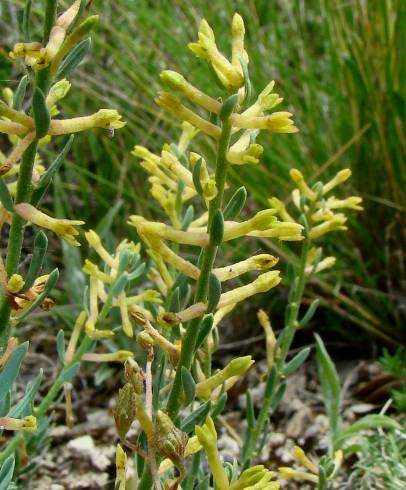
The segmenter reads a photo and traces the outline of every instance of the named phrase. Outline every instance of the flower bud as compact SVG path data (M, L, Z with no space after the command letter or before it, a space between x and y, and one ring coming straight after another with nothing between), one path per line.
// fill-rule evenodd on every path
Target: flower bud
M9 292L13 294L18 293L23 287L25 283L25 282L21 275L17 274L13 274L9 279L6 287Z
M137 336L137 342L141 347L143 350L148 351L152 349L154 344L154 339L145 331L141 331Z
M134 388L131 383L127 383L119 390L117 404L114 410L114 417L117 430L119 436L121 440L125 440L126 435L136 417L136 401Z
M142 394L144 391L144 375L142 371L134 359L130 358L127 358L124 364L124 373L126 381L131 384L135 392L135 393Z
M173 423L169 416L159 409L156 416L156 439L159 452L164 456L168 458L178 467L182 465L182 462L185 456L185 451L188 440L187 434L176 427Z

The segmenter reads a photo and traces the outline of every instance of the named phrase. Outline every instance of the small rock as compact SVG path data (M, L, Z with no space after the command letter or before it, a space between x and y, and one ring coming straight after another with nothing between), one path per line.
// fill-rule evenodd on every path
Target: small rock
M94 442L91 436L85 435L72 440L67 444L67 448L76 456L83 457L83 456L90 457L95 448Z

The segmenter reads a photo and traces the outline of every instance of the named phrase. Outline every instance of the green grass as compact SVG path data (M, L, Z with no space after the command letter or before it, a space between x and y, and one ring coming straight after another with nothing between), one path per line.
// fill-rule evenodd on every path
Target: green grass
M295 165L311 180L326 179L340 169L348 166L352 169L351 190L364 198L365 211L351 222L349 234L332 235L325 250L339 257L337 271L314 283L308 295L321 295L325 306L335 313L333 324L344 333L348 330L348 323L357 325L367 331L405 340L404 236L406 200L406 142L404 127L406 108L405 64L400 63L406 48L406 4L402 0L367 2L360 0L338 2L331 0L288 1L282 0L191 1L181 0L173 2L140 0L117 0L113 2L94 0L91 11L101 14L101 24L95 33L92 58L79 69L72 80L76 89L63 105L66 116L90 112L102 106L115 107L123 114L128 126L111 140L100 131L78 137L60 185L65 192L75 196L72 215L85 218L92 227L121 199L123 204L111 226L112 233L120 237L129 232L124 219L130 212L157 213L149 197L144 174L130 154L133 144L142 144L156 150L178 134L179 123L161 112L152 102L160 86L158 73L165 68L194 73L192 81L201 88L210 91L213 81L186 47L187 42L194 40L197 24L205 16L216 32L219 46L227 51L231 16L236 10L244 17L247 29L247 47L251 60L253 86L259 92L271 78L276 80L276 90L285 99L280 108L293 111L300 131L299 135L267 136L262 139L265 151L259 173L246 168L233 173L234 184L245 184L253 200L250 207L267 205L267 198L273 194L285 199L290 189L288 170ZM197 144L210 160L212 150L201 137ZM3 10L4 20L10 13L7 8L23 2L6 0ZM34 16L40 12L41 2L34 2ZM7 41L11 42L12 34L7 30ZM276 246L262 242L259 247Z

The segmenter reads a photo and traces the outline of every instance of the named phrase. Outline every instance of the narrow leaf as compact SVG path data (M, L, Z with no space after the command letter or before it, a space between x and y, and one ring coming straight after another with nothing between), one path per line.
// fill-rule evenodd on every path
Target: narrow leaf
M354 423L340 434L335 440L335 445L336 449L340 448L345 440L356 435L365 430L373 429L378 428L383 428L396 429L401 430L399 423L390 417L383 415L376 414L372 414L363 417Z
M56 341L58 357L61 363L65 362L64 361L65 353L65 337L64 332L61 328L57 333Z
M194 186L199 195L202 195L204 191L201 181L201 176L200 178L201 172L202 160L200 157L195 163L193 170L192 175Z
M13 101L13 108L18 111L22 110L24 99L25 99L26 91L29 82L29 78L27 74L21 78L21 79L17 88L14 94Z
M9 412L7 416L16 418L20 418L30 414L33 408L34 399L37 393L41 383L43 374L43 370L41 368L39 373L34 380L31 380L28 384L26 388L24 396Z
M208 303L206 312L211 313L215 310L219 302L221 294L221 283L216 274L210 273L209 280Z
M20 322L23 320L33 311L40 305L41 305L44 300L49 294L55 285L59 277L59 273L58 269L54 269L49 275L48 279L41 294L37 296L37 297L32 303L15 321Z
M3 400L11 388L19 373L22 361L28 349L29 343L25 342L16 348L5 365L0 372L0 401Z
M2 177L0 177L0 200L5 209L10 212L14 212L14 203L8 188L7 185Z
M232 94L234 95L229 96L224 102L219 114L219 118L223 121L227 121L228 119L231 115L238 102L239 95L237 94Z
M211 411L211 416L214 418L218 417L223 411L228 397L227 392L225 392L221 394L216 403Z
M70 381L76 376L80 369L80 362L76 362L68 368L62 372L62 379L66 382Z
M56 158L51 164L43 175L42 175L38 184L32 195L31 204L36 207L40 201L45 193L55 174L58 171L71 147L72 143L74 139L74 135L71 135L66 138L65 143L62 150Z
M235 192L228 203L224 211L224 220L232 220L236 218L239 214L243 208L245 204L247 196L247 192L244 186L243 186L238 189Z
M197 349L201 346L206 338L210 332L212 328L214 320L214 318L212 314L208 315L206 315L203 319L200 326L198 337L197 336L196 349Z
M61 64L57 72L56 78L60 79L65 77L79 65L83 60L87 53L90 49L91 45L91 39L87 38L75 46L72 50L66 57Z
M190 372L183 366L182 365L181 371L181 375L183 390L185 397L185 406L187 406L193 401L195 396L196 386L195 382Z
M333 363L327 351L321 338L315 333L316 345L316 355L317 363L323 394L323 398L330 424L330 428L332 435L332 440L335 440L341 425L340 406L341 389L337 372Z
M12 479L14 471L15 463L14 455L10 455L12 456L9 456L1 467L0 472L0 490L6 490L8 489Z
M214 246L218 246L222 243L224 234L224 220L222 212L219 208L214 214L210 229L210 244Z
M32 105L36 131L37 138L41 138L47 135L50 124L51 118L47 106L45 97L43 92L39 87L35 87L33 95Z
M283 369L284 375L288 376L296 371L305 361L308 357L311 350L310 347L306 347L306 348L302 350L296 355L287 363L285 365Z
M210 411L211 405L211 401L209 400L203 404L191 414L182 421L181 426L181 430L188 433L192 432L195 426L196 425L200 425L205 422L206 418Z
M26 291L31 288L35 280L38 277L41 270L46 252L47 251L48 241L47 237L43 231L39 231L36 235L34 241L34 249L29 268L27 274L25 278L25 282L23 291Z

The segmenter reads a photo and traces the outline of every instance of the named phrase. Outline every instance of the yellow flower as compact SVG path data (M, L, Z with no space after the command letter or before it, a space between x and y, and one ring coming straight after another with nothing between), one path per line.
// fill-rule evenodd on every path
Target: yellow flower
M233 44L234 60L235 64L231 63L218 49L216 45L214 33L207 21L204 18L201 22L198 34L198 43L189 43L188 47L192 50L195 55L209 62L217 75L220 81L228 91L234 91L240 88L244 83L244 79L240 63L237 67L237 57L241 57L247 62L246 54L242 46L244 31L243 20L238 16L233 22Z
M25 283L24 280L21 275L17 274L13 274L9 279L7 283L7 290L11 293L16 293L21 290Z
M125 122L121 120L121 115L116 110L110 109L100 109L99 111L91 115L64 120L53 119L51 122L48 133L51 135L58 135L74 133L94 128L102 128L110 130L119 129L125 126Z
M217 447L217 433L212 418L209 416L203 426L195 426L195 433L200 443L206 452L211 471L216 485L219 490L227 490L229 487L228 479L225 471L223 467Z
M3 429L16 431L14 430L21 430L27 432L35 432L37 429L37 418L31 415L20 419L9 417L0 417L0 428Z
M251 356L244 356L232 360L226 367L210 377L196 385L196 392L199 398L206 400L210 398L210 394L219 386L226 382L230 378L236 376L240 376L246 372L250 368L254 362Z
M84 224L84 221L52 218L38 210L29 203L20 203L15 206L16 213L24 219L36 225L50 230L57 234L61 238L70 244L76 246L80 246L80 244L75 237L80 233L74 226L79 226Z
M125 490L126 482L127 460L127 456L125 452L122 448L120 444L117 444L116 451L116 484L118 484L118 490Z

